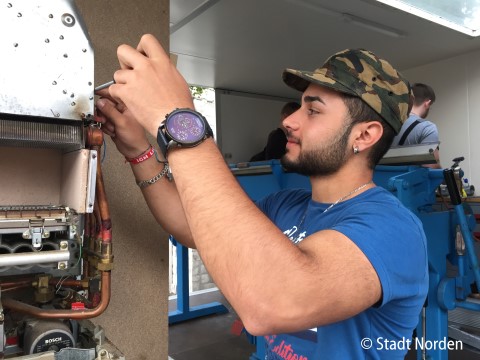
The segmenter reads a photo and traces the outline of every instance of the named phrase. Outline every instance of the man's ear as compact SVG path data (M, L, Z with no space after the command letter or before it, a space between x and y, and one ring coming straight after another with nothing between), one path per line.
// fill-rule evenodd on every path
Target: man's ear
M425 104L428 109L432 104L432 100L430 99L428 100L427 101L426 99Z
M375 145L383 135L383 128L382 124L378 121L372 121L368 122L362 122L355 125L354 129L352 129L352 134L354 134L354 138L353 142L355 147L357 147L360 152L368 149Z

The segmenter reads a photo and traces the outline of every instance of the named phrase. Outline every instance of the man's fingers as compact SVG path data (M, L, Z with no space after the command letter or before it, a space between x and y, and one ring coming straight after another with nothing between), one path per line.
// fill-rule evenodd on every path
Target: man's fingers
M117 47L117 55L121 69L133 69L138 62L144 60L145 56L137 51L137 50L128 45L124 44Z
M148 58L167 59L169 60L169 56L155 37L151 34L147 34L142 36L136 49L126 44L120 45L117 49L117 55L121 69L126 70L134 69ZM115 76L116 83L119 82Z
M100 124L102 124L102 130L109 133L109 136L111 133L115 133L115 126L111 122L107 121Z
M112 138L116 137L115 136L115 132L114 130L110 130L103 126L102 126L101 130L107 135L111 137Z
M115 121L121 121L122 117L122 112L118 109L126 109L126 108L123 104L114 102L109 99L105 98L101 98L96 102L96 106L99 112L105 116L106 118L111 119Z
M103 132L111 137L115 137L115 127L113 123L98 109L100 108L96 108L95 111L95 121L101 124L101 129Z
M145 57L152 58L169 58L168 54L165 51L162 46L154 36L150 34L146 34L141 37L139 44L138 44L136 49L130 46L125 44L121 45L117 48L117 55L120 65L121 69L134 69L139 61L143 61Z
M147 34L142 36L138 44L136 49L135 49L129 45L120 45L117 49L117 53L118 61L122 70L132 70L144 63L148 58L153 59L168 59L170 62L170 58L156 38L153 35ZM122 82L122 74L121 70L115 73L115 81L118 83L124 83L125 81Z
M137 51L143 54L149 58L170 58L165 51L162 46L154 36L150 34L146 34L141 37L139 44L137 46Z
M119 112L123 114L127 109L126 105L124 103L120 102L118 102L115 106L115 107L118 111Z

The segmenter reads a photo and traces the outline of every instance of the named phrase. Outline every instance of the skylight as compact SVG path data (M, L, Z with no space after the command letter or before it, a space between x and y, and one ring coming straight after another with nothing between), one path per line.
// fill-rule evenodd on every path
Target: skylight
M480 35L480 0L375 0L377 1L407 12L425 19L471 36L475 37Z

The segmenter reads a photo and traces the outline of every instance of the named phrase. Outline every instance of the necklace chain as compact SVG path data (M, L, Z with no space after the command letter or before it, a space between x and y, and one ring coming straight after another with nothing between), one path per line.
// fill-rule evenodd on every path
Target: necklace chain
M372 181L368 181L370 182L365 183L353 190L347 194L341 197L324 210L323 213L327 212L329 210L340 202L344 200L350 196L361 190L370 184L374 182Z
M332 208L340 202L344 200L350 196L361 190L367 186L373 183L372 179L371 181L368 182L363 184L357 188L353 190L347 194L341 197L333 203L328 206L322 213L322 214L326 212ZM303 224L305 220L308 209L308 203L303 215L300 221L299 228L303 228Z
M353 190L347 194L343 196L327 207L322 213L322 214L326 212L332 208L340 202L344 200L350 196L361 190L367 186L373 183L372 179L371 181L368 182L363 184L357 188ZM306 217L308 209L308 203L306 207L302 217L298 226L299 232L298 231L299 234L297 238L292 240L295 245L304 239L302 238L306 235L305 234L303 230L304 224Z

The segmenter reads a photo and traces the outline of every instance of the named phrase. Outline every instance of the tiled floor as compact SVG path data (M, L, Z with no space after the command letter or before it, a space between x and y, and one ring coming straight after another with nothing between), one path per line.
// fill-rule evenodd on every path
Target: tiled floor
M219 292L215 291L191 297L190 302L192 306L217 301L226 305L230 312L222 315L212 315L176 324L170 325L169 330L169 350L170 360L249 360L251 354L255 352L255 346L249 343L245 335L237 336L231 333L231 329L232 325L236 319L236 315L231 307ZM475 353L465 349L460 351L450 351L448 355L448 360L480 360L480 353ZM417 358L415 351L410 351L404 360L416 360ZM176 301L170 301L170 310L176 310Z

